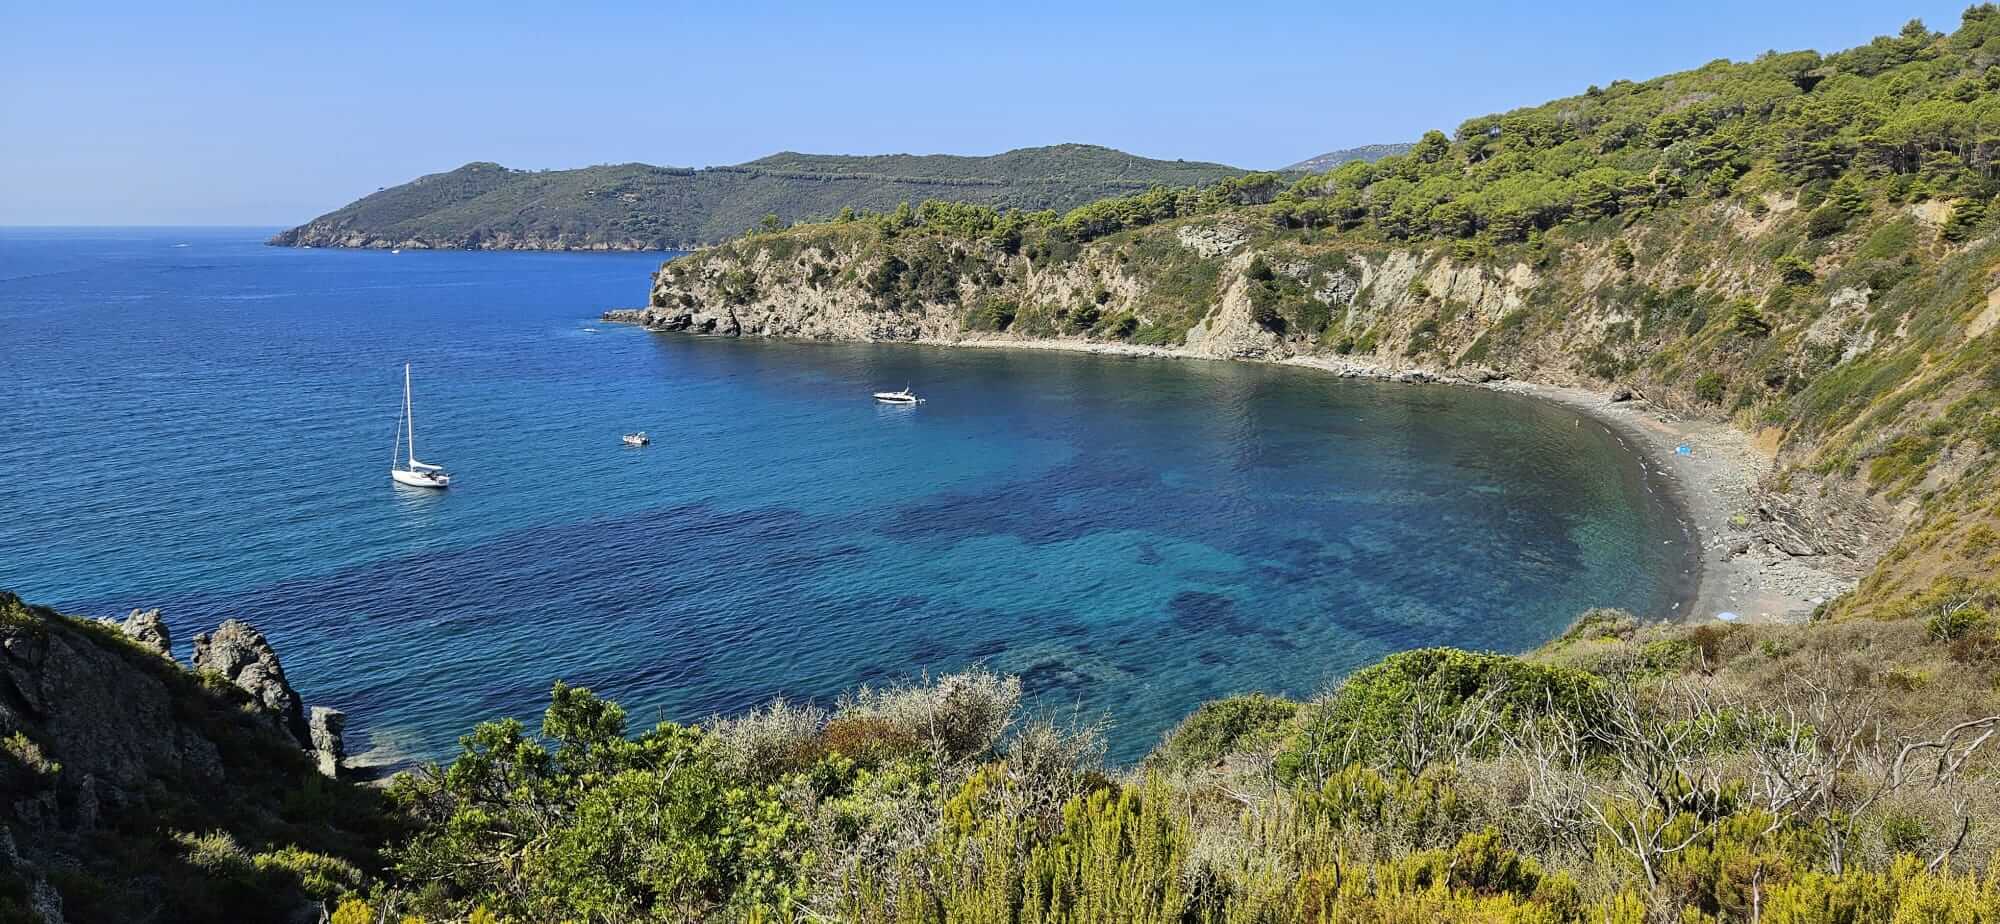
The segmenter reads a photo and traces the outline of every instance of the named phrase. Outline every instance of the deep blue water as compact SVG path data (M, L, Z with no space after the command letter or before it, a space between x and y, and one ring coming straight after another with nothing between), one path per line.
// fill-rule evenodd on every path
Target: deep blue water
M0 586L75 614L106 615L160 605L184 653L191 634L238 615L266 631L307 701L349 710L359 749L439 757L478 719L536 713L557 677L623 700L638 720L703 718L783 696L829 699L843 689L984 664L1021 675L1035 709L1111 719L1112 758L1132 761L1199 701L1251 689L1308 696L1357 666L1396 650L1430 643L1513 651L1537 645L1593 604L1663 614L1687 589L1680 526L1614 440L1565 409L1477 390L1348 382L1305 370L1243 364L876 345L709 340L594 324L601 309L642 303L659 255L361 252L264 248L262 230L0 230ZM447 494L395 488L386 476L405 360L416 365L419 448L456 477ZM875 406L866 393L909 383L931 399L918 409ZM645 450L621 447L619 433L644 427L657 441Z

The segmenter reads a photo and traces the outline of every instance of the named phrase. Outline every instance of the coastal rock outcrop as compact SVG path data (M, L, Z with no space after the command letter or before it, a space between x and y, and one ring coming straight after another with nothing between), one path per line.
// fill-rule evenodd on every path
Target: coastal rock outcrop
M310 711L308 722L310 743L318 768L323 775L337 779L343 772L345 757L344 732L347 719L345 712L328 707L315 706Z
M313 710L312 755L269 709L298 707L268 646L252 628L233 621L198 643L199 657L215 674L200 677L161 653L170 635L158 611L140 610L122 620L67 617L0 591L0 887L0 919L52 921L220 920L241 911L253 920L320 920L323 906L283 868L266 869L262 856L334 853L347 862L371 863L373 828L368 801L353 801L360 814L304 820L297 806L354 798L348 784L315 782L313 764L338 772L344 755L343 718L336 709ZM235 857L224 873L188 859L197 842Z
M313 749L301 699L288 682L275 652L260 632L240 620L229 619L213 632L194 636L194 671L214 673L241 689L272 714L279 724L302 748Z
M120 625L125 634L143 646L155 651L164 657L171 658L171 637L158 608L148 610L134 609Z

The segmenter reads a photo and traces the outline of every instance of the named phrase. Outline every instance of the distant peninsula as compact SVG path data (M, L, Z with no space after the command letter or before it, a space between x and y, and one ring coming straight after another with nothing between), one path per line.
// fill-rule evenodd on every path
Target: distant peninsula
M728 239L773 220L782 224L833 217L843 209L889 211L902 203L936 199L1026 210L1065 210L1108 196L1138 192L1156 186L1201 186L1248 172L1216 163L1150 159L1099 146L1064 144L1014 150L991 156L917 155L815 155L784 152L738 165L696 169L631 163L564 170L519 170L481 161L384 189L271 238L273 245L368 248L528 250L684 250Z

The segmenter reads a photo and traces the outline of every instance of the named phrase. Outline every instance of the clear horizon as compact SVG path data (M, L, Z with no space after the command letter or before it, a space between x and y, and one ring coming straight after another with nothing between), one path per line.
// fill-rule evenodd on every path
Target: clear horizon
M1837 51L1895 31L1913 17L1942 32L1955 28L1964 4L1774 3L1612 10L1567 3L1510 11L1456 0L1423 9L1305 11L1270 5L948 10L888 2L832 12L750 5L661 8L615 4L540 16L535 8L348 6L332 9L229 10L197 3L167 12L124 2L56 12L11 5L0 48L0 186L0 227L289 227L379 189L479 160L536 170L631 162L695 167L739 163L777 152L982 154L1066 142L1102 145L1144 156L1275 169L1333 149L1402 141L1487 113L1536 104L1616 79L1643 79L1774 49Z

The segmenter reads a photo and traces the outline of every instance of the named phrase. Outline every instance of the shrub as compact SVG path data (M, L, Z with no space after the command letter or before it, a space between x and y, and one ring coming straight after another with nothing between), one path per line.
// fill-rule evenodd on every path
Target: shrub
M1694 383L1694 391L1696 396L1702 400L1712 403L1720 403L1725 396L1727 383L1725 378L1718 372L1710 371L1699 376Z
M293 845L275 851L258 854L253 859L254 866L260 872L283 876L295 884L307 895L315 900L328 901L359 891L364 884L361 870L347 861L299 849Z
M900 686L877 690L865 688L845 698L837 712L844 717L876 717L896 726L952 760L968 760L989 754L1005 733L1021 700L1020 680L977 668L939 678L935 683Z
M726 766L742 776L771 778L811 765L824 753L820 736L828 717L824 711L809 704L793 704L781 698L761 708L731 719L714 719L708 725L720 750L720 758Z
M1737 335L1752 338L1760 338L1769 334L1773 326L1762 315L1754 304L1746 300L1737 302L1732 311L1731 328Z
M1957 203L1942 230L1942 235L1947 241L1962 242L1974 236L1986 217L1986 203L1977 199L1969 199Z
M1630 270L1636 265L1636 256L1628 243L1622 238L1618 238L1612 243L1611 254L1614 265L1621 270Z
M853 716L837 718L828 723L820 734L819 742L824 753L839 754L852 760L859 766L877 766L892 758L917 751L922 742L911 730L879 716Z
M1785 285L1808 285L1815 281L1816 276L1811 263L1796 255L1787 255L1777 260L1776 267Z
M1204 703L1170 732L1146 759L1147 766L1171 770L1195 769L1214 763L1227 755L1274 740L1280 728L1297 713L1300 705L1291 701L1262 694L1249 694Z
M1845 228L1848 221L1848 214L1834 204L1826 204L1811 212L1806 224L1806 232L1809 238L1818 239L1829 237L1837 234Z
M1353 761L1420 772L1423 761L1398 751L1406 734L1418 739L1446 739L1463 709L1487 710L1500 728L1515 727L1553 711L1589 724L1598 709L1602 680L1582 670L1540 664L1505 655L1474 653L1446 647L1400 652L1347 678L1327 700L1313 706L1298 732L1277 755L1277 769L1282 779L1314 779ZM1443 756L1456 746L1477 754L1491 745L1491 741L1419 741Z
M1949 643L1984 632L1992 621L1989 613L1969 602L1964 602L1936 614L1926 621L1926 634L1931 640Z
M398 779L392 792L418 829L396 854L398 873L442 907L427 909L435 917L457 917L473 904L485 904L505 917L533 920L573 917L585 919L702 918L730 909L782 906L793 878L788 845L797 828L772 791L730 774L714 735L666 722L633 740L625 736L624 710L583 690L557 683L538 736L527 734L518 720L484 723L462 741L460 754L448 768Z

